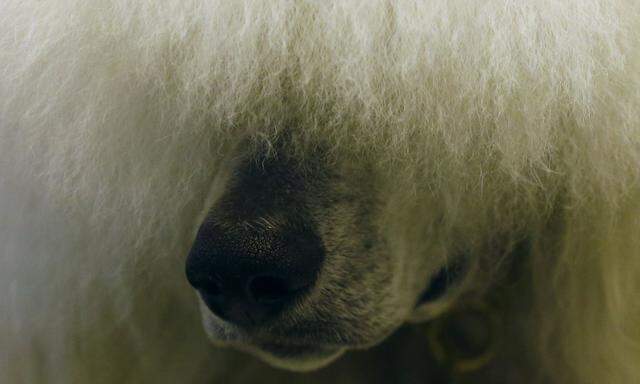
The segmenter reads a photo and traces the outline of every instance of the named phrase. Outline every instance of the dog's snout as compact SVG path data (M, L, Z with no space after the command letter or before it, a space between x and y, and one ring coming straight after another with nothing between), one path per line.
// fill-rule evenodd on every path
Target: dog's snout
M321 242L313 229L298 224L275 228L267 225L260 225L261 221L236 223L232 225L222 225L214 220L207 220L200 228L188 257L186 267L187 278L210 310L222 319L240 326L258 326L277 316L312 288L319 272L324 258L324 252Z

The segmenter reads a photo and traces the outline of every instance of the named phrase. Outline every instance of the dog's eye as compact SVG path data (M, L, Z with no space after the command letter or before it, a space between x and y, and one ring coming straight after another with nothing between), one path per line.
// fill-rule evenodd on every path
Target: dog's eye
M468 262L466 257L459 257L453 262L448 264L439 270L437 274L431 279L427 288L421 296L418 305L433 301L443 296L449 289L451 287L459 283L468 268Z

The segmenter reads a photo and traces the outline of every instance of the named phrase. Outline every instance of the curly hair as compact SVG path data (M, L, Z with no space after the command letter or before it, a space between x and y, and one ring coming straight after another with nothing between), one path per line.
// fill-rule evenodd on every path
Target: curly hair
M527 316L538 371L559 383L631 383L640 380L640 193L640 4L634 0L449 1L327 0L323 1L121 0L5 0L0 3L0 378L9 383L64 382L195 382L206 376L207 362L224 354L209 350L201 331L184 327L198 322L195 305L182 278L179 254L186 254L193 222L204 202L219 155L239 138L271 143L286 129L295 136L293 150L302 152L321 143L328 151L375 162L404 190L408 201L430 192L441 197L450 240L476 244L487 238L531 239L531 254L527 269L533 301Z

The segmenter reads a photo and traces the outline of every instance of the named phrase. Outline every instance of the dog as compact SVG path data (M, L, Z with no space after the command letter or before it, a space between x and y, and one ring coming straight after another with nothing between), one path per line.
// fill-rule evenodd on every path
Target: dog
M640 198L640 8L635 1L560 0L519 3L504 1L244 1L4 0L0 5L0 338L2 383L141 382L443 382L449 380L484 382L631 383L640 379Z

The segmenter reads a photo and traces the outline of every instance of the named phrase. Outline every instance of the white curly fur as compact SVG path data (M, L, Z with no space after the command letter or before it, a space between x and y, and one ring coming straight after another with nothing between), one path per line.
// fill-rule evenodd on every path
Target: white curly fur
M129 382L196 382L212 356L200 331L183 329L198 322L191 294L182 279L182 263L196 216L202 208L219 157L240 138L269 142L285 129L294 130L298 150L321 144L334 152L377 163L402 190L407 202L428 193L441 198L447 235L473 245L491 238L533 238L532 273L539 368L560 383L631 383L640 381L640 3L635 0L430 0L327 0L323 1L121 0L2 0L0 8L0 380L8 383Z

